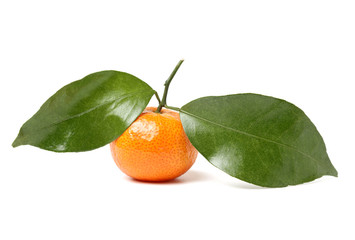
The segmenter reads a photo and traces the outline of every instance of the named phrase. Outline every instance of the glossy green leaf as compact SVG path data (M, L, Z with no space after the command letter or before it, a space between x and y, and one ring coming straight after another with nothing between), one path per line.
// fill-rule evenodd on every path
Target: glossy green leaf
M313 124L303 111L292 104L280 99L256 94L238 94L225 96L200 98L185 105L181 108L180 115L183 126L189 139L199 152L213 165L234 177L253 184L268 187L282 187L311 181L324 175L337 176L337 171L330 162L323 139Z
M151 87L141 80L127 73L115 71L103 71L88 75L82 79L71 83L63 87L46 101L35 115L26 122L20 130L19 134L13 143L14 147L27 144L35 146L44 149L57 152L73 152L86 151L101 147L111 142L124 132L127 128L140 114L144 109L155 92Z

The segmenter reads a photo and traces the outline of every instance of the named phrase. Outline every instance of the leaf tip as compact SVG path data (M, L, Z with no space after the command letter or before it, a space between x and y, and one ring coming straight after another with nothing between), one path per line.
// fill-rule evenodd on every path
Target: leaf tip
M13 142L12 145L13 148L20 146L21 144L18 139L17 137Z
M13 140L12 147L14 148L25 144L23 140L23 135L21 131L20 132L14 141Z
M333 167L329 174L330 175L336 177L338 177L338 171Z

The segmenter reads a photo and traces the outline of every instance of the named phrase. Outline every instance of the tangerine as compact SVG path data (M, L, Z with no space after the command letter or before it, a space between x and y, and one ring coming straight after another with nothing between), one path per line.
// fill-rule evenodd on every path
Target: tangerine
M166 109L162 109L159 114L155 112L156 107L147 107L143 112L120 137L113 141L110 145L112 155L117 166L127 175L135 179L145 181L167 181L180 176L186 172L194 163L197 157L198 153L189 140L184 132L178 112L173 111Z

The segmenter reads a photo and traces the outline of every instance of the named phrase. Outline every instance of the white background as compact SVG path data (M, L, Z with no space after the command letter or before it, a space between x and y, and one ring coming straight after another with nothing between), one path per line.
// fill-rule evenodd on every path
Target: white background
M354 152L355 116L354 112L355 46L355 1L284 1L109 1L5 1L0 2L0 42L1 112L0 137L1 141L0 174L0 240L25 239L244 239L355 239L354 226L354 202L355 164ZM108 146L89 152L57 154L25 145L13 150L11 144L23 123L34 114L45 100L61 87L90 73L102 70L116 70L128 72L142 79L162 94L164 82L180 58L186 59L171 85L168 100L169 105L180 107L191 100L204 96L248 92L270 95L290 101L305 111L317 127L325 140L330 158L339 173L339 177L323 177L311 183L276 189L260 188L232 178L211 165L201 155L189 172L172 182L161 184L140 183L132 180L119 171L111 157ZM157 105L153 98L150 105Z

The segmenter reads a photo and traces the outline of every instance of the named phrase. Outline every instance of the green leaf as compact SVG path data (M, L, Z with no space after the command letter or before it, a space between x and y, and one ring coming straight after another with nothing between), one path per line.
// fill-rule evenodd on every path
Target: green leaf
M181 108L180 115L183 126L189 139L199 152L213 165L234 177L253 184L266 187L281 187L309 182L324 175L337 176L337 171L330 162L323 139L313 124L303 111L292 104L280 99L256 94L238 94L225 96L200 98L185 105Z
M75 152L92 150L108 144L124 132L128 127L142 112L155 92L151 87L141 80L127 73L115 71L103 71L88 75L82 79L71 83L63 87L46 101L41 107L38 112L23 125L17 137L13 143L13 147L28 144L44 149L57 152Z

